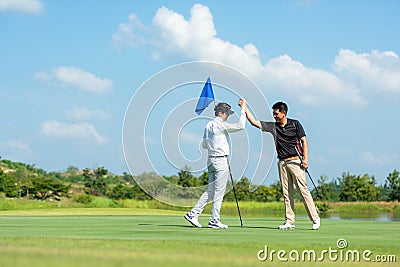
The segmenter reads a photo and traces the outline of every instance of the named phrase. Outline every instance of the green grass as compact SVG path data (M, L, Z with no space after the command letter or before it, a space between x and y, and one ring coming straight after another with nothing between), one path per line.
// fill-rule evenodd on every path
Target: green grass
M8 199L0 197L0 211L15 210L28 210L51 209L56 210L60 209L83 208L122 208L172 210L184 212L189 208L168 205L155 200L135 200L131 199L125 200L114 200L103 197L96 197L90 196L88 203L80 203L75 200L79 197L63 198L61 202L53 201L40 201L23 198ZM317 206L320 206L320 210L327 211L321 215L327 217L331 214L340 215L340 217L365 217L376 218L383 214L387 214L393 217L400 217L400 206L398 202L345 202L327 203L317 202ZM260 217L264 216L271 217L281 217L284 211L284 206L282 202L252 202L240 201L240 209L243 215L247 217ZM236 216L237 212L236 202L225 201L223 205L223 210L224 214L229 215ZM295 209L297 215L305 216L306 212L302 202L295 202ZM209 203L205 209L206 214L210 212L211 206Z
M295 231L279 231L275 227L282 223L282 218L264 218L244 217L245 228L240 228L238 217L223 216L223 222L230 225L229 229L223 230L193 228L183 219L183 212L145 209L125 209L121 208L105 209L89 209L49 209L25 211L0 211L0 266L27 266L31 267L42 266L169 266L275 266L279 265L316 266L374 266L374 263L330 261L327 255L323 262L282 262L275 258L272 262L268 259L264 262L257 260L257 252L267 245L270 250L284 250L288 252L295 249L300 252L312 249L319 253L325 249L338 249L335 242L340 238L345 238L349 244L345 250L371 250L374 255L395 255L397 263L381 263L381 266L397 266L400 259L400 222L355 221L349 220L322 220L322 228L317 231L310 231L311 224L306 218L298 218ZM206 224L209 216L202 216L199 222Z

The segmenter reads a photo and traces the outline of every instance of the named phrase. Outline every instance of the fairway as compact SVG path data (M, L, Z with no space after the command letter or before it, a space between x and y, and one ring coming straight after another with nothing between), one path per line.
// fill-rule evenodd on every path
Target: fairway
M358 250L362 258L363 251L370 250L369 259L375 260L377 255L389 256L395 254L397 262L380 263L380 266L398 266L400 258L400 224L395 222L358 221L344 220L322 220L322 228L317 231L310 230L311 224L306 218L298 218L295 231L279 231L275 227L282 223L282 219L272 218L244 218L245 227L241 228L237 217L223 217L223 222L230 225L229 230L203 229L192 228L183 218L183 213L167 211L149 211L143 212L126 209L92 209L82 209L75 212L71 211L56 212L34 211L8 213L0 212L0 266L147 266L274 266L284 264L282 260L286 259L288 264L320 266L373 266L377 263L362 260L358 261L342 259L331 260L328 254L323 254L323 260L315 262L312 258L305 261L294 262L289 256L289 251L296 250L301 254L304 250L315 250L317 259L321 256L321 251L330 249L339 251ZM276 253L262 262L256 257L259 251L265 249L266 245L269 251L283 250L287 252L280 261ZM345 239L348 247L338 248L337 243L338 239ZM204 226L207 222L208 217L204 216L199 219ZM262 252L259 256L266 256Z

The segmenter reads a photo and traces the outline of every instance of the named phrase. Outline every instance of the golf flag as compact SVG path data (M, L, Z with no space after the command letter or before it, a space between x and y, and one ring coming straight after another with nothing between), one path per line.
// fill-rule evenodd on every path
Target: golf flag
M213 101L214 101L214 95L210 78L208 76L208 78L204 86L197 104L195 111L199 116L207 106Z

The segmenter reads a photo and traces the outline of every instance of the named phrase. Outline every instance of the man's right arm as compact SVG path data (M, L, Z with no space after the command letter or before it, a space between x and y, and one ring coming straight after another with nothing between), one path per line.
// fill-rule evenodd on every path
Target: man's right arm
M246 111L245 109L246 115L246 116L251 125L252 125L260 129L262 128L260 121L257 121L254 117L246 105Z

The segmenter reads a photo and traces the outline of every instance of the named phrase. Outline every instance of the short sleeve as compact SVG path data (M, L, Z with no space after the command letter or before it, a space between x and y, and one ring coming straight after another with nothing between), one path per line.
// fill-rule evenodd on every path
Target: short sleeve
M274 133L275 125L275 123L271 122L260 121L261 126L261 130L267 132Z
M296 123L296 133L298 138L300 139L305 136L306 136L305 130L304 129L299 121L294 122Z

